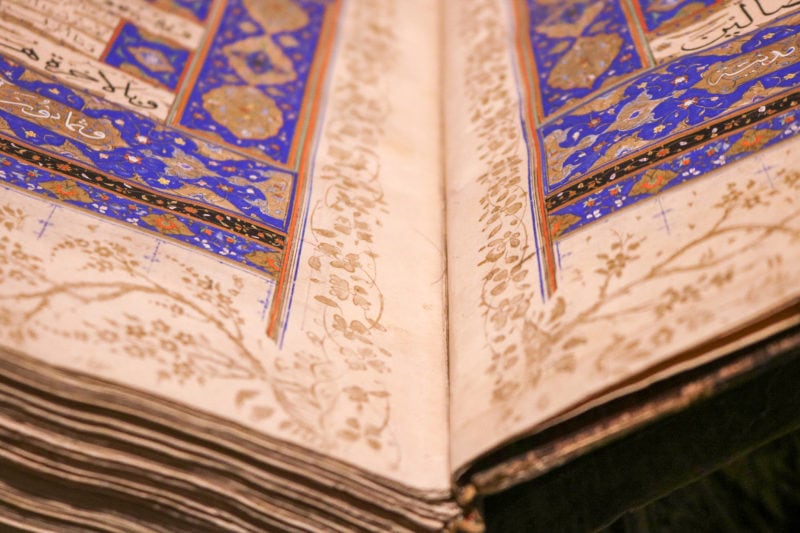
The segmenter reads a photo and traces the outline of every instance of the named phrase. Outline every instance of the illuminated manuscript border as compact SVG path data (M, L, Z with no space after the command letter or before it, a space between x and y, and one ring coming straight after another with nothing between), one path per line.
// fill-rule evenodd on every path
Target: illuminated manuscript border
M659 192L688 181L791 136L798 132L800 97L800 15L792 12L790 3L759 1L719 5L701 11L687 2L671 3L668 9L640 2L590 2L550 3L537 0L514 0L517 79L522 101L521 116L529 150L532 212L542 252L537 258L546 295L556 290L559 238L642 200L655 198Z
M158 3L133 17L122 3L109 1L106 10L88 22L81 17L88 8L84 0L71 0L63 5L61 25L48 16L48 3L10 3L0 8L0 115L0 178L8 185L152 233L160 239L176 241L264 275L275 281L268 328L270 336L277 337L287 313L287 297L293 279L300 231L310 187L311 160L320 119L322 94L337 32L341 0L218 0L198 10Z

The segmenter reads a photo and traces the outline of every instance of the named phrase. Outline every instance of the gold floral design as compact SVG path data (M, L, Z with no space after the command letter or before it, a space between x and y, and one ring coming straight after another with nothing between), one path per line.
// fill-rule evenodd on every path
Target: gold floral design
M142 217L142 220L156 229L160 233L168 235L179 235L192 236L194 234L186 225L173 215L168 213L166 214L151 214Z
M224 51L231 65L236 71L239 76L251 85L273 85L291 82L295 80L297 76L294 66L289 58L277 44L268 36L260 36L242 40L225 47ZM263 54L260 65L252 59L254 54Z
M616 115L615 122L608 127L609 130L627 131L635 129L654 120L654 109L667 99L676 99L684 93L684 90L679 90L673 91L670 96L661 98L654 98L645 90L636 96L636 98L623 105Z
M160 377L181 382L194 379L201 383L210 379L237 378L267 378L261 364L245 345L240 327L242 320L232 300L241 290L241 280L234 277L230 288L199 273L192 267L165 257L172 267L184 273L181 287L166 286L149 278L131 250L122 242L90 238L91 228L83 232L87 237L64 237L46 258L27 252L21 243L12 239L21 235L11 232L0 238L0 308L5 309L3 327L11 339L20 341L46 333L54 333L58 338L73 339L109 347L108 353L123 353L133 357L154 359L162 365ZM106 302L120 302L119 314L108 316L101 322L51 320L59 313L57 304L65 302L79 309ZM135 296L145 297L154 305L166 309L169 317L191 317L185 322L173 322L164 318L153 319L125 309L124 302ZM63 253L84 258L71 271L94 274L76 279L52 277L44 265L57 260ZM226 351L206 336L210 330L218 333L234 347Z
M547 178L550 184L554 184L563 180L577 166L574 164L567 164L566 159L575 151L587 149L595 144L598 135L592 134L586 135L580 138L576 145L571 149L566 149L561 145L566 141L568 133L568 129L556 129L544 137L544 145L545 159L547 166Z
M602 154L591 167L596 168L620 158L652 143L652 140L641 139L638 132L624 135L616 142L604 145L596 142L597 134L584 135L574 147L566 148L562 146L570 133L569 129L557 129L545 136L545 146L547 165L547 179L550 184L556 184L564 180L576 166L564 163L573 153L593 147L595 151L602 150ZM609 131L627 132L653 121L655 108L668 98L676 98L686 91L676 90L671 96L663 98L653 98L644 90L636 98L622 106L616 115L613 123L607 127ZM622 91L616 89L581 106L580 113L593 109L599 111L609 108L622 96Z
M603 8L603 4L596 2L585 2L581 3L573 2L560 2L556 1L551 3L547 19L542 23L536 26L536 31L552 38L579 37L589 26L595 18L599 15ZM575 20L569 20L572 18L567 15L566 11L571 11L579 13L579 17Z
M308 16L306 12L290 0L245 0L244 5L249 16L256 21L260 28L253 28L252 22L244 22L243 34L252 34L256 29L260 29L264 34L239 40L225 47L223 51L229 63L246 85L235 84L219 86L203 95L203 106L217 123L221 124L241 139L266 139L277 135L283 126L284 117L275 100L255 86L278 85L293 82L298 76L291 60L275 42L275 34L297 30L308 24Z
M282 254L278 252L255 251L250 253L245 256L247 260L266 269L276 275L280 271L280 267L282 260Z
M193 265L161 253L161 269L179 274L179 281L160 283L147 274L147 268L125 242L91 237L93 230L75 231L54 248L50 257L37 257L9 235L0 235L0 335L20 345L40 334L80 342L109 357L125 357L157 365L159 379L188 386L230 380L243 383L233 398L234 407L256 424L267 424L313 448L330 451L343 447L354 450L352 456L375 454L397 467L401 457L391 430L391 396L382 380L392 354L384 349L383 296L379 288L374 241L386 209L381 188L381 165L375 148L381 140L388 111L384 72L393 62L394 39L382 29L393 25L394 6L384 0L362 1L352 20L352 36L343 42L339 60L354 83L333 85L327 138L332 139L315 185L323 192L311 209L303 258L313 275L314 301L318 305L316 327L308 328L309 348L286 353L259 349L269 338L252 341L239 305L246 284L235 275L221 279L212 278ZM97 305L117 311L103 314L101 320L63 323L51 317L66 302L78 311ZM54 262L68 252L78 279L70 282L71 276L49 276L42 265ZM0 207L0 229L16 230L25 218L14 206ZM168 215L146 221L166 231L182 231ZM267 265L273 257L265 253L247 258ZM154 305L160 318L151 317L145 310ZM76 264L75 253L84 259ZM136 312L127 304L136 302Z
M317 324L319 333L308 333L314 348L279 358L276 363L279 378L294 381L282 391L296 414L284 427L302 436L312 426L324 423L329 435L341 445L363 448L368 453L381 453L395 467L401 458L391 431L391 398L381 377L391 371L388 363L393 354L382 347L386 329L382 322L384 299L379 283L374 242L386 210L381 183L381 164L376 148L382 137L389 109L380 73L390 68L396 51L391 36L381 29L390 26L395 7L383 1L373 0L360 4L350 39L343 47L340 59L352 82L335 88L330 101L331 116L326 135L331 141L327 151L328 164L315 176L316 186L324 190L322 197L311 206L305 246L311 251L305 260L311 270L312 298L321 311Z
M748 129L730 148L727 152L728 157L743 153L750 153L759 149L782 132L781 131L763 128L761 129Z
M483 164L477 171L477 183L481 195L478 221L482 244L478 250L480 260L476 266L483 281L479 306L484 325L485 339L491 361L486 374L498 378L494 393L496 403L519 394L522 383L503 378L506 370L518 372L522 354L536 352L537 346L547 344L539 329L525 327L525 318L541 288L533 282L532 260L537 253L530 223L531 206L529 201L526 164L517 154L517 147L524 142L515 110L517 105L516 96L509 91L497 90L497 77L504 75L502 66L507 56L506 31L502 17L498 17L491 2L475 0L459 21L459 32L466 35L475 35L466 54L463 77L467 106L465 115L471 117L471 124L479 141L477 156Z
M551 235L554 237L559 236L571 227L578 223L582 219L578 216L573 214L566 214L562 215L556 215L548 217Z
M271 34L286 32L290 32L298 29L308 24L308 14L292 0L243 0L249 15L257 22L266 33Z
M145 46L130 46L127 49L140 64L146 65L149 70L153 72L160 72L175 73L175 66L171 64L168 58L157 48Z
M17 208L10 205L5 205L0 208L0 225L8 231L19 229L22 225L27 216L21 208Z
M166 270L180 273L180 280L163 283L152 278L125 239L92 238L93 226L60 239L47 257L30 251L24 243L27 234L22 228L27 215L20 209L8 203L0 207L0 339L22 346L43 336L86 345L89 354L104 354L105 360L92 360L93 368L111 367L117 357L141 360L156 366L159 381L213 386L214 381L231 380L244 383L234 399L234 405L256 424L284 417L275 423L283 430L300 434L307 445L328 449L363 438L370 449L390 448L382 434L388 421L388 393L365 383L340 383L331 360L324 360L316 353L284 358L267 358L248 335L239 302L245 286L241 278L214 279L197 268L166 253L159 257ZM71 265L67 276L52 272L51 266L59 263L62 257ZM88 318L95 309L103 310L100 317ZM72 316L68 321L60 318L66 309Z
M57 146L55 145L43 144L39 146L44 149L63 156L74 161L80 162L86 165L92 166L94 164L91 159L84 154L77 146L68 140L65 140L62 144ZM0 125L0 129L4 129L1 123Z
M794 242L800 242L800 208L781 208L783 215L765 219L763 213L775 206L793 205L800 190L800 172L783 170L780 175L781 188L775 188L752 180L743 186L731 181L721 192L711 214L714 222L669 252L657 254L652 263L631 270L631 265L642 262L639 251L646 238L627 233L618 233L606 252L597 253L593 274L600 280L593 294L588 292L585 298L568 300L558 295L548 306L535 310L526 297L499 296L503 305L486 306L487 340L509 331L517 331L518 345L509 341L492 345L493 359L487 370L495 379L493 401L511 421L521 419L516 399L542 381L559 373L572 372L576 359L576 348L588 344L587 331L597 331L599 327L608 332L607 342L593 350L595 375L621 375L635 361L648 357L656 350L710 322L713 318L707 310L697 311L699 303L731 285L750 267L744 266L735 271L733 261L753 252L770 236L782 235ZM650 337L627 331L620 326L629 316L652 316L653 331ZM649 288L666 280L674 280L667 288L651 293ZM782 286L780 280L764 280L762 290ZM780 253L768 261L775 265L781 264ZM639 294L632 304L630 294ZM753 212L752 217L741 216L747 212ZM491 279L487 287L492 291Z
M161 160L165 166L165 173L172 176L179 176L182 180L187 179L197 179L205 177L213 177L219 175L211 170L199 159L175 146L172 154L169 156L157 156L149 151L144 151L145 155L156 158Z
M287 216L293 180L292 174L275 170L269 173L266 180L256 182L246 178L235 177L228 180L232 184L247 187L251 189L257 190L263 195L264 199L252 199L248 197L248 203L255 206L263 213L273 218L283 219ZM253 191L248 191L249 195Z
M227 209L234 212L241 213L241 210L232 203L222 196L218 194L212 189L206 186L201 186L196 183L185 183L179 187L170 190L171 193L195 200L220 208Z
M578 38L568 52L560 58L551 71L547 81L549 85L562 89L589 88L593 87L598 77L606 71L620 51L623 42L620 36L613 34L601 34Z
M629 193L630 196L647 195L651 195L657 193L672 181L678 174L670 170L656 169L648 169L642 176L632 187Z
M73 181L71 180L62 180L60 181L50 181L41 183L40 186L44 189L49 191L61 200L76 201L88 203L93 201L87 192Z
M260 90L251 86L225 85L211 90L203 95L203 106L209 113L214 121L225 127L238 137L242 139L265 139L276 135L283 126L283 115L274 100L266 95Z

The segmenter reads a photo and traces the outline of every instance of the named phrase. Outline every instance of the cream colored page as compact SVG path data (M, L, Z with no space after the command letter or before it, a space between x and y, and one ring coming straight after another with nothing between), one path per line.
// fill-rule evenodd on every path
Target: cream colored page
M313 168L312 183L285 335L280 344L267 335L268 310L275 295L275 281L152 232L141 231L10 187L0 190L0 343L53 364L113 380L220 416L275 437L338 458L411 487L440 495L449 493L449 478L443 302L443 229L440 173L437 53L438 7L426 0L350 0L343 3L331 75L324 96L324 118Z
M536 262L542 252L534 238L527 156L521 127L506 2L490 0L471 0L448 6L447 177L452 460L454 470L506 440L537 427L593 395L720 334L728 333L800 298L800 170L800 141L792 139L619 211L558 241L557 290L544 302ZM681 365L682 369L703 361L699 358ZM796 311L786 323L800 321Z

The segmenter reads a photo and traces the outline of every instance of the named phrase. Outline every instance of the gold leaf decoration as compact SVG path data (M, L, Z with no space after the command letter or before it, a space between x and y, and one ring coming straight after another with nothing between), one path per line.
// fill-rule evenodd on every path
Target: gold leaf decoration
M252 263L265 269L271 273L276 274L281 269L282 255L278 252L255 251L245 255L245 258Z
M552 70L547 83L553 87L562 89L591 88L599 76L605 72L619 52L622 45L622 39L616 34L601 34L576 39L575 43L570 50L558 62Z
M678 175L675 172L661 169L650 169L643 174L641 178L637 181L631 189L629 195L634 196L653 194L657 193L673 180Z
M759 149L780 133L778 131L766 129L760 130L749 129L733 144L727 153L730 156L743 153L747 153L755 151Z
M142 220L163 234L191 236L194 234L186 225L173 215L169 214L153 214L142 217Z
M49 191L55 195L61 200L65 200L76 201L86 203L90 203L92 200L88 193L71 180L66 180L62 181L51 181L40 184L42 188Z
M580 217L572 214L566 214L562 215L556 215L549 217L551 233L553 237L560 235L568 229L580 221Z

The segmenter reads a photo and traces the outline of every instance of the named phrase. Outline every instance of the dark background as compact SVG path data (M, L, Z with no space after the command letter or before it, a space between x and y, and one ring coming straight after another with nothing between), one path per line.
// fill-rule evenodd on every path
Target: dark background
M779 356L767 367L716 395L596 450L532 481L485 499L482 508L488 531L576 532L599 531L606 533L655 532L800 532L800 347L796 347Z

